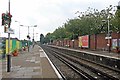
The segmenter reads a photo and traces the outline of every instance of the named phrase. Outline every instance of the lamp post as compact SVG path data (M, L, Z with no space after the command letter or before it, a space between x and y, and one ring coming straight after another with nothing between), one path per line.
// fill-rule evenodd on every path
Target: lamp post
M28 42L28 53L29 51L29 44L30 38L29 33L30 35L29 31L29 27L37 27L37 25L31 26L19 25L21 26L28 27L28 36L27 34Z
M38 33L36 33L36 40L37 42L38 34Z
M33 40L32 38L33 44L33 49L35 44L34 33L34 27L33 29ZM35 27L38 27L36 26L38 25L34 26ZM36 32L36 34L37 34L37 33Z
M7 72L10 72L11 66L11 61L10 48L10 33L8 33L8 48L7 61ZM8 9L10 15L10 0L9 0L8 5ZM9 21L8 28L10 28L10 23Z
M30 35L29 30L29 25L28 27L28 36L27 34L28 42L28 53L29 51L29 46L30 37L29 33Z
M104 38L107 39L108 52L110 53L110 40L112 37L110 35L110 19L109 21L110 17L110 14L108 10L107 15L108 13L107 20L102 20L102 22L107 22L107 37Z
M110 24L109 17L110 17L108 12L108 20L107 18L108 26L108 44L107 45L109 49L108 50L110 54L110 38L111 40L110 33Z
M19 23L19 41L20 39L20 22L18 21L14 21Z
M33 29L33 42L34 40L34 27Z
M73 31L73 40L72 38L73 45L73 49L74 47L74 40L75 42L74 37L74 29Z
M33 49L34 47L34 43L35 45L34 40L34 27L33 29L33 40L32 38L33 44Z
M102 20L102 22L107 22L107 37L104 38L107 39L107 43L109 54L110 52L110 38L111 40L110 31L110 25L109 16L109 12L108 15L108 19L106 20Z

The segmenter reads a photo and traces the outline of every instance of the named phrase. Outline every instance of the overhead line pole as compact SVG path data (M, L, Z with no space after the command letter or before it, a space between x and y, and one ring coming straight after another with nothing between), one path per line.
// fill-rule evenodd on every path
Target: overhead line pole
M26 26L24 27L28 27L28 36L27 34L28 41L27 43L28 47L28 53L29 51L30 46L28 45L30 45L29 40L30 42L30 38L29 33L30 35L29 29L31 26ZM33 27L37 27L37 25L34 25ZM23 26L25 25L21 25L19 26Z

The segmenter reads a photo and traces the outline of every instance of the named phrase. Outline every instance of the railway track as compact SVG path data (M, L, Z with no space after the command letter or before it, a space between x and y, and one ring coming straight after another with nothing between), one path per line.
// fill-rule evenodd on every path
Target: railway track
M78 57L78 56L65 52L62 50L58 50L57 48L53 48L44 46L43 49L48 52L52 55L54 56L69 67L75 72L80 75L85 79L90 80L120 80L120 74L118 70L118 72L112 69L108 68L104 66L99 65L90 61L79 58Z
M47 48L44 48L42 47L46 53L49 57L51 61L52 61L54 65L57 69L58 71L61 75L63 79L64 80L73 80L73 78L81 80L86 80L88 79L84 79L83 76L79 75L81 74L76 73L75 69L74 71L73 68L68 65L67 65L62 61L54 55L52 54L53 52Z

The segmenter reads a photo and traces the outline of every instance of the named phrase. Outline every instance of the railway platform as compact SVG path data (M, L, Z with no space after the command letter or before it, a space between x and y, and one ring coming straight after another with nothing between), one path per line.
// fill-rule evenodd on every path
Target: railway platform
M73 54L77 52L78 54L79 52L79 57L83 58L84 59L85 59L98 63L98 64L107 65L107 67L111 67L115 69L120 70L120 64L119 66L120 62L120 54L118 53L114 53L110 52L110 53L107 51L93 51L85 49L77 49L69 48L61 47L52 45L48 45L51 47L57 48L61 50L63 50L67 52L69 51L69 53L73 53Z
M97 50L95 51L83 49L78 49L80 50L76 49L78 50L74 49L70 49L73 50L86 53L93 54L100 56L102 56L110 58L119 59L120 61L120 53L117 53L105 51L100 50L102 51L99 50L98 52Z
M102 56L110 58L119 59L120 61L120 53L116 53L110 52L110 53L107 51L96 51L98 50L94 51L87 49L78 49L68 48L62 47L51 45L48 46L56 47L69 50L78 52L91 54L94 55Z
M28 51L24 51L21 53L19 53L19 55L15 57L12 56L11 61L12 61L11 66L11 70L10 72L6 72L6 60L2 60L2 80L6 80L6 79L10 80L11 78L11 80L20 79L29 79L31 80L35 78L35 80L39 79L42 80L40 79L45 80L43 79L47 80L45 79L52 80L56 79L59 80L61 78L60 74L59 74L54 66L47 56L46 54L42 49L42 48L37 45L35 45L34 48L30 48L30 49L29 53Z

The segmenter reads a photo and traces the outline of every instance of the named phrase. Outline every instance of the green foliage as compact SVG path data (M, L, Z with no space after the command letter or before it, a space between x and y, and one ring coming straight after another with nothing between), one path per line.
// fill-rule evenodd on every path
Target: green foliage
M120 10L118 10L116 11L114 7L111 4L110 6L105 9L104 9L100 11L96 9L90 8L90 7L86 10L88 11L82 12L81 11L78 17L79 18L70 19L61 27L57 28L53 33L49 33L45 36L46 42L50 42L50 40L59 39L76 39L79 37L77 36L84 35L89 35L103 33L107 33L108 31L108 18L110 23L109 27L110 25L110 29L111 33L113 31L120 32Z
M63 39L67 36L66 31L64 27L60 27L54 31L53 34L55 36L52 36L56 38L54 39Z
M120 32L120 9L118 9L115 14L115 18L114 16L112 23L114 25L112 29L117 32Z
M40 34L40 43L43 44L44 44L44 35L42 34Z

